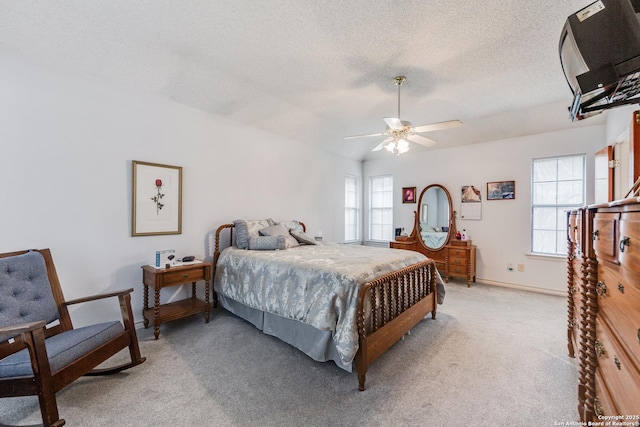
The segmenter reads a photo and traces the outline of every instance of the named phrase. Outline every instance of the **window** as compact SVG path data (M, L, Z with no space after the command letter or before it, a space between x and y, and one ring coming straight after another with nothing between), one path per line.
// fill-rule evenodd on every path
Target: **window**
M359 214L359 209L358 186L357 188L358 181L355 176L347 175L345 179L345 241L354 241L358 240L359 220L358 222Z
M557 254L566 255L566 211L571 209L580 207L585 205L585 155L568 156L551 158L534 159L532 163L532 225L531 252L541 254Z
M393 180L392 176L379 176L370 178L370 194L369 239L374 240L389 241L393 239Z

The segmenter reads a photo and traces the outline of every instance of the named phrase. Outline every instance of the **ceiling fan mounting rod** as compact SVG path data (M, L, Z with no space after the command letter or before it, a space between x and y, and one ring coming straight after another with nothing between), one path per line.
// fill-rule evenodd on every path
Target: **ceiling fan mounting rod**
M397 118L400 119L400 89L401 85L405 82L406 78L405 76L397 76L393 78L395 83L398 87L398 114Z

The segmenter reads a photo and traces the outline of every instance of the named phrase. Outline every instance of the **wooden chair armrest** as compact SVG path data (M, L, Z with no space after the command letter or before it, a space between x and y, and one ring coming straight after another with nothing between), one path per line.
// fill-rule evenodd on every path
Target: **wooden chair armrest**
M63 304L67 306L75 304L93 301L113 297L120 297L124 296L133 292L133 288L129 288L129 289L117 291L109 293L101 294L90 296L80 298L72 300L66 301Z
M15 325L0 328L0 337L7 337L7 339L21 334L25 332L28 332L44 328L47 322L44 321L37 321L33 322Z

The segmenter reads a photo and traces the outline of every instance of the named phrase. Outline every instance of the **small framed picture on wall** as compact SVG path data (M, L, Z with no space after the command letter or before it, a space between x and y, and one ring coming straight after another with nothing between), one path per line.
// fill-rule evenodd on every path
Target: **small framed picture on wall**
M402 192L402 202L405 203L416 203L416 187L403 187Z
M515 199L515 181L501 181L497 182L487 182L487 200L494 200Z

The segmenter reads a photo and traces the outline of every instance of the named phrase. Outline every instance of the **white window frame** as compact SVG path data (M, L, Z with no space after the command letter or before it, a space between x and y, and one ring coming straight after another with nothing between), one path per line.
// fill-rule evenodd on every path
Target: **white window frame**
M345 177L345 225L344 236L345 242L351 242L358 241L360 238L359 234L360 212L360 201L358 186L359 182L358 177L348 174Z
M533 159L531 174L531 237L530 244L531 254L553 256L566 255L566 211L582 207L586 204L586 154L581 154L568 155ZM570 177L566 176L562 177L558 169L559 160L573 158L582 162L582 175L579 179L575 175ZM536 166L542 167L542 162L548 163L556 161L555 179L536 179ZM582 194L574 194L574 200L559 200L561 193L559 187L567 188L572 186ZM554 233L555 250L551 251L551 240L549 236ZM547 237L547 247L544 248L545 233ZM540 194L546 190L547 194ZM550 215L550 211L556 211Z
M373 176L369 178L369 239L372 241L393 241L393 175L383 175L381 176Z

